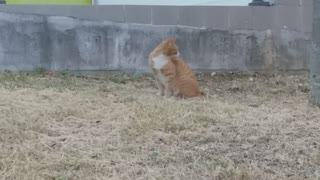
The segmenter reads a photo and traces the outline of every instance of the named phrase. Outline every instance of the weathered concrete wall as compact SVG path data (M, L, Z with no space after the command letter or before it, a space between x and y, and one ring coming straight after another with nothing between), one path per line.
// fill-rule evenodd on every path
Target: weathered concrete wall
M44 67L51 70L62 70L66 69L87 71L88 70L134 70L148 71L147 61L148 55L156 45L169 36L175 36L182 56L194 69L205 71L251 71L304 70L308 69L310 49L311 15L306 9L312 9L312 5L303 5L291 6L259 7L198 7L136 6L100 6L92 7L76 6L72 7L60 6L0 6L0 33L0 70L31 70L37 67ZM61 16L52 16L57 14Z
M320 0L315 0L314 3L314 12L313 17L314 21L313 25L312 42L312 56L311 60L310 77L311 90L310 93L310 102L320 107Z
M62 6L54 5L50 6L40 5L0 5L0 12L31 14L37 15L62 16L73 17L88 20L102 20L123 23L131 23L157 25L177 25L204 28L202 27L223 30L255 30L260 31L269 29L276 30L286 28L292 31L305 32L311 32L312 28L312 0L278 0L278 6L264 7L257 7L241 6L237 7L209 6L145 6L123 5L82 6ZM302 5L298 4L301 1Z

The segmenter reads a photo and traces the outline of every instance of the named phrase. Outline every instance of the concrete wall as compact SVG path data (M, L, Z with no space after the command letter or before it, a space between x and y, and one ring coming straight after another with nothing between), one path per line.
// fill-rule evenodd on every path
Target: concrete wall
M248 7L160 6L27 6L0 6L0 48L0 70L30 70L39 66L54 70L68 69L73 70L136 70L147 71L147 57L154 47L166 37L175 36L183 58L191 65L193 69L205 71L251 71L304 70L308 69L310 55L310 36L312 24L312 0L292 0L288 1L282 0L282 4L270 7Z
M314 11L313 18L314 20L312 38L312 53L310 71L310 83L311 87L310 96L310 102L320 107L320 0L315 0L314 3Z

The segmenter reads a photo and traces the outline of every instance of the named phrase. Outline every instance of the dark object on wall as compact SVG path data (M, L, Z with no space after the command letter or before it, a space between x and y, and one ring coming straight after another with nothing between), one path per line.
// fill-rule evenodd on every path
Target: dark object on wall
M6 0L0 0L0 4L6 4Z
M270 6L270 3L269 2L265 2L262 0L252 0L251 4L250 2L249 5L250 6Z

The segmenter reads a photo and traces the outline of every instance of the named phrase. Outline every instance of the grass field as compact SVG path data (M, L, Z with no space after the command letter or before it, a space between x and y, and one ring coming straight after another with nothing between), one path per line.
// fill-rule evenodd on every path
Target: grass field
M246 180L253 179L265 180L278 179L320 179L320 110L308 104L309 85L306 76L256 76L234 75L199 76L202 90L207 94L207 98L182 100L157 96L157 91L152 78L146 76L110 75L95 77L86 76L74 77L67 73L53 74L48 75L42 72L28 74L0 73L0 179L43 179L56 180L79 179L173 179L193 180L214 179Z

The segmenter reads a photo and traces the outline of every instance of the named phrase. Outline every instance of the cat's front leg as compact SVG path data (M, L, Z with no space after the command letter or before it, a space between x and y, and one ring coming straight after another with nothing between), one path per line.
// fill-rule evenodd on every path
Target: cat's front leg
M162 96L164 96L165 92L165 88L159 83L156 85L158 85L159 91L157 94L157 95Z
M160 91L158 95L163 96L164 96L165 87L161 84L157 77L155 77L157 86L158 86L158 88Z
M157 76L158 73L156 69L152 68L153 73L155 81L156 81L156 84L158 88L160 91L161 92L157 93L158 95L163 96L164 94L164 87L160 82Z
M164 94L165 88L163 87L164 86L159 83L160 89L160 96L164 96Z
M165 90L165 96L168 97L172 96L172 91L171 87L167 86Z

